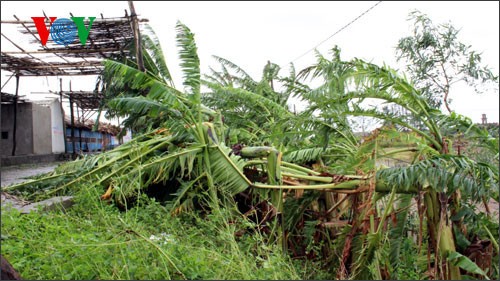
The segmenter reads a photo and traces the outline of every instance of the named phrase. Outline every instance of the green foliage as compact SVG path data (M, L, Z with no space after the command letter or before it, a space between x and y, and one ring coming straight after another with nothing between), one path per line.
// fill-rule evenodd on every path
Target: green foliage
M327 153L333 149L325 150L324 148L320 148L316 147L317 148L308 148L291 151L288 151L284 156L284 160L290 162L304 164L308 162L315 161L319 160L325 153Z
M382 170L377 173L377 178L384 181L391 186L398 186L408 190L412 187L419 186L424 189L429 187L436 190L450 194L458 189L462 190L465 198L470 199L476 202L485 196L490 197L495 188L498 184L498 172L495 168L483 163L477 163L468 158L461 156L441 155L443 156L435 156L407 167L397 168L391 168Z
M111 115L128 116L124 124L144 133L114 150L62 165L53 172L26 183L7 188L30 198L42 198L66 194L76 195L76 206L66 212L36 213L22 216L14 211L2 212L2 251L26 278L97 279L293 279L303 278L420 279L425 277L427 248L434 255L437 226L453 224L455 235L444 235L441 241L453 251L447 265L458 265L473 273L482 273L466 257L457 253L470 245L473 232L480 237L498 238L497 227L491 219L476 213L477 203L498 195L498 172L493 161L483 162L466 155L455 155L452 145L455 137L462 136L493 155L498 155L498 140L463 116L453 113L446 115L439 111L425 95L427 91L389 67L376 65L357 59L347 62L341 60L339 48L333 48L331 59L317 53L317 63L297 73L292 66L288 77L279 76L279 65L267 62L260 80L255 80L231 61L216 57L222 68L201 79L199 59L193 33L179 21L177 25L177 39L184 76L184 91L174 88L163 54L152 31L143 40L146 72L139 71L132 61L107 61L105 77ZM422 237L430 239L418 249L407 227L417 225L412 219L411 198L423 192L426 200L427 217L422 217ZM355 136L349 124L353 115L385 121L386 126L361 139ZM411 164L405 167L377 169L378 159L404 153ZM404 109L413 119L377 108L366 108L363 103L371 98ZM299 97L309 105L302 113L292 112L287 105L290 97ZM167 194L161 204L147 197L148 187ZM426 47L437 45L430 33L418 42ZM310 77L321 82L315 89L302 82ZM455 195L461 190L460 202L451 205L446 199ZM456 226L465 221L469 233L464 233ZM103 199L111 194L111 201L97 200L106 189ZM120 212L110 203L115 203L127 211ZM326 193L340 189L347 194ZM287 254L293 254L297 261L291 262ZM201 84L207 87L207 92L200 93Z
M489 82L498 85L498 75L493 74L491 70L486 66L481 65L481 54L471 49L471 46L458 41L459 30L448 23L435 25L428 16L418 11L412 11L409 20L413 21L413 34L400 39L397 46L398 59L407 62L407 70L418 87L422 90L422 94L434 108L439 108L443 102L450 113L448 94L452 85L459 81L464 81L469 85L475 87L476 92L482 92L482 88Z
M214 180L216 182L222 186L224 186L224 190L234 196L235 195L245 190L252 183L243 175L243 169L245 162L240 157L233 155L229 156L229 149L224 146L220 145L212 149L210 155L211 170L213 174Z
M150 71L162 80L166 82L171 86L174 86L172 78L169 70L166 63L166 59L163 53L162 48L160 42L153 29L147 24L145 24L144 29L141 34L141 38L143 42L145 53L145 69L152 69Z
M470 273L479 274L483 276L488 280L490 280L489 279L485 272L476 264L467 257L457 252L452 252L448 254L447 260L452 262L455 266L456 265Z
M230 130L235 130L250 137L250 140L244 137L234 140L246 144L250 143L265 145L276 145L287 144L292 139L296 139L296 136L283 138L283 133L292 133L295 122L294 114L289 110L287 102L292 90L288 88L283 91L277 90L279 83L285 79L278 76L279 68L276 64L269 63L264 67L263 76L260 81L256 81L234 63L219 57L215 57L221 65L222 71L211 70L211 75L206 75L203 84L208 87L208 91L203 94L203 102L221 113L224 117L224 122Z
M167 209L158 203L140 195L140 204L126 212L119 212L115 207L99 200L96 190L82 185L75 199L75 204L71 209L44 213L34 212L23 216L16 211L2 209L2 253L20 273L24 279L38 280L49 279L82 280L110 280L121 279L134 280L201 279L275 279L279 280L302 279L297 270L291 266L291 261L282 254L276 246L266 244L265 239L259 232L237 240L234 235L236 229L252 226L252 222L242 220L241 216L230 222L231 212L222 210L205 218L195 214L179 217L172 217Z
M411 201L411 195L404 194L399 196L398 206L396 218L396 225L389 230L390 248L390 253L389 257L391 266L397 270L400 265L400 261L402 253L402 244L404 243L406 234L405 232L408 218L409 208ZM396 274L395 279L398 279Z
M425 279L425 273L424 273L427 268L427 257L422 254L419 255L419 250L417 246L411 239L405 237L401 239L401 253L398 261L394 266L394 270L391 276L393 280L421 280Z
M194 35L187 26L181 23L182 22L177 22L176 26L177 32L177 44L180 49L179 54L181 61L181 68L184 74L184 85L188 88L188 92L195 95L195 96L200 94L200 63L199 58L197 54L197 48L194 39Z

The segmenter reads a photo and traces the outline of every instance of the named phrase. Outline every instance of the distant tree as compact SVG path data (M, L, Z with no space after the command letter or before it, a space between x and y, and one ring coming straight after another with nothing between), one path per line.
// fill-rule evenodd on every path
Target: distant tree
M438 108L444 103L447 111L451 113L449 95L451 86L459 81L463 81L474 88L477 94L484 92L483 86L489 82L498 83L498 75L493 74L490 68L481 64L481 54L471 49L471 45L467 45L459 41L457 36L460 31L449 24L434 25L428 16L418 11L414 11L409 14L409 20L414 21L413 34L400 39L396 49L398 62L403 59L406 63L406 68L417 88L421 90L431 106Z

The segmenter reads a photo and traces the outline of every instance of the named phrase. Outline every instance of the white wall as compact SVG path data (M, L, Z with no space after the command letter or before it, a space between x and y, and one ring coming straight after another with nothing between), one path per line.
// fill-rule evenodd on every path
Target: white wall
M52 153L65 153L64 132L61 108L59 103L58 98L54 98L54 99L50 105L51 111L51 119L52 141Z
M33 103L32 106L32 116L33 124L32 128L33 140L33 154L50 154L52 150L52 146L50 126L51 110L48 106L44 106Z
M127 128L126 133L123 137L123 143L125 143L129 142L132 138L132 133L129 128L128 130Z

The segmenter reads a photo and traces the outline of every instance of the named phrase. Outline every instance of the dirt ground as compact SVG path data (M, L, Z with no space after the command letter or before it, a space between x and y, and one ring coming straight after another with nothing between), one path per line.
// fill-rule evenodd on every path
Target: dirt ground
M20 183L26 180L26 178L32 176L50 172L54 170L61 162L51 162L49 163L30 164L11 166L1 167L0 171L1 187L3 188L13 184ZM11 203L13 208L21 209L31 203L15 196L2 191L1 194L1 204L3 205Z
M1 167L0 169L1 187L6 187L6 186L25 181L27 177L49 172L53 171L58 165L63 162L49 162L51 163L28 164L24 165Z

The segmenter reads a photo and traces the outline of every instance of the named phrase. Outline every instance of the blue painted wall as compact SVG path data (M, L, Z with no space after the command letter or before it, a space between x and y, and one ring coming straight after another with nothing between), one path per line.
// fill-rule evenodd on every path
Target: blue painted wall
M91 131L87 129L81 128L83 129L75 128L74 130L76 153L81 151L86 152L91 152L102 151L104 144L106 150L111 149L119 145L119 144L115 137L109 134L105 133ZM73 144L71 138L71 128L66 127L66 142L67 152L72 153L73 151ZM82 138L80 144L80 131L81 129Z

